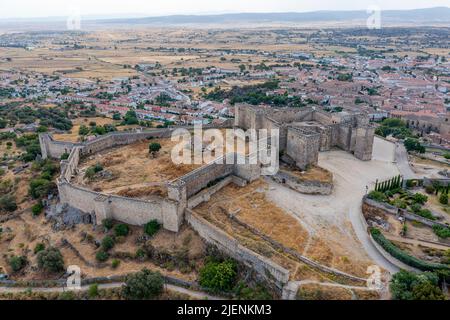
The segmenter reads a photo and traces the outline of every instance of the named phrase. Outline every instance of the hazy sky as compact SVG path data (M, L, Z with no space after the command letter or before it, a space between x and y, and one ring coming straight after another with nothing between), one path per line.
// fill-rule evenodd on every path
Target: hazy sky
M409 9L440 6L450 7L450 0L0 0L0 18L17 18L63 16L69 15L75 10L79 10L81 15L144 14L150 16L154 15L183 14L226 13L233 12L297 12L321 10L365 10L371 5L378 5L382 10L397 9Z

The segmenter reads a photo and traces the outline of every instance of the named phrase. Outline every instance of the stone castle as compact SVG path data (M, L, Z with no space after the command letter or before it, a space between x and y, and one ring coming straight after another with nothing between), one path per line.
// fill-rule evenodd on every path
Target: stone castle
M338 113L330 113L310 108L269 108L257 107L246 104L238 104L235 110L235 126L244 129L278 129L280 133L280 152L282 161L295 165L303 171L310 165L317 165L319 151L328 151L334 146L351 153L357 158L364 161L371 160L372 156L375 128L369 124L369 117L365 114L344 112Z
M229 184L234 184L242 187L261 177L261 164L225 164L220 161L209 163L174 180L166 182L167 196L155 195L145 200L114 195L94 191L75 184L73 178L79 173L78 166L81 159L104 150L152 138L169 138L175 129L160 129L147 131L123 132L113 132L88 142L78 143L55 141L50 134L41 134L39 138L43 158L60 159L63 154L69 154L68 160L61 160L61 173L57 181L60 202L89 214L93 223L97 224L106 219L114 219L132 225L142 225L154 219L161 223L164 228L177 233L183 223L187 222L202 238L253 269L262 278L275 285L280 292L287 288L291 273L284 267L246 247L233 237L196 214L192 209L209 200L211 196ZM236 110L235 126L242 128L268 129L275 128L280 129L280 142L281 152L285 161L291 161L301 169L317 163L319 150L324 151L336 146L353 153L360 160L371 160L374 130L369 124L368 118L359 114L330 114L312 109L279 109L273 110L245 105L237 105ZM323 266L302 256L302 261L323 271L353 279L354 277L331 268ZM329 194L332 186L327 186L325 191L317 190L317 186L302 186L302 189L312 189L311 193ZM289 180L287 176L280 176L283 182ZM223 127L232 127L229 122Z

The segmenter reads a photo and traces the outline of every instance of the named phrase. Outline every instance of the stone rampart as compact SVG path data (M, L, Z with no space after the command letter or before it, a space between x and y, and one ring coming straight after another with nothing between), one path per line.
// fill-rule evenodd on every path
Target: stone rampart
M198 234L208 242L218 247L232 257L247 265L258 273L262 277L271 283L273 283L281 292L283 288L289 280L290 274L288 270L268 259L244 247L236 240L192 211L188 209L186 211L186 220Z

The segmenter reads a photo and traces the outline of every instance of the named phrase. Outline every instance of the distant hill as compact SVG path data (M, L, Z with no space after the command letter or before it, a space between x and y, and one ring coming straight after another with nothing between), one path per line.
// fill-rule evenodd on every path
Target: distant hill
M366 11L315 11L316 12L293 13L295 12L281 13L245 13L231 14L209 15L178 15L154 17L123 19L111 19L103 20L99 23L106 24L138 24L167 25L206 24L256 24L279 23L331 22L364 21L370 16ZM450 8L446 7L437 7L435 8L408 10L398 10L382 11L381 16L384 23L400 24L404 23L406 24L413 23L422 25L440 23L450 23Z

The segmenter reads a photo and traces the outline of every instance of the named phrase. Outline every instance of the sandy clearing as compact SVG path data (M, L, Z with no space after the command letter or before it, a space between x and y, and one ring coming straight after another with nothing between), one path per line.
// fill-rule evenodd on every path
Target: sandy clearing
M333 172L335 185L332 196L303 195L267 179L270 186L268 193L268 198L280 207L300 218L309 231L322 240L334 250L337 255L341 255L360 265L368 265L374 262L390 272L398 271L396 267L385 260L373 247L361 222L361 204L362 198L366 191L366 186L371 187L377 179L385 179L399 174L397 167L392 161L395 156L395 146L384 140L376 138L374 146L374 160L366 162L361 161L344 151L333 151L321 153L319 157L319 165Z

